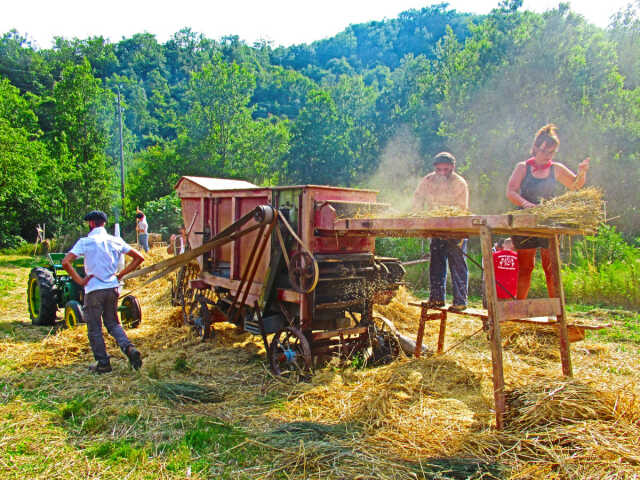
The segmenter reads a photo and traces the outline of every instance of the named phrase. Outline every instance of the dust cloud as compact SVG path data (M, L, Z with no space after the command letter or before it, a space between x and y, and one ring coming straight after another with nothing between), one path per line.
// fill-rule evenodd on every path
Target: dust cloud
M419 140L413 134L409 126L405 125L399 127L396 133L385 146L382 152L377 171L369 179L366 184L367 188L379 190L378 201L390 204L393 210L399 213L410 212L412 203L413 194L421 178L430 172L430 163L425 161L424 157L420 152Z

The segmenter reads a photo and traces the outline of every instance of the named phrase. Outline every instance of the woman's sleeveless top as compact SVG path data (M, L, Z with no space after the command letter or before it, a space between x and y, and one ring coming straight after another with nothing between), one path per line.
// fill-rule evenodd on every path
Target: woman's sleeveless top
M555 196L557 181L556 183L554 165L550 167L549 175L545 178L535 178L532 174L532 167L526 164L526 174L521 184L520 191L520 195L526 200L535 204L539 204L542 199L548 199ZM534 237L530 237L512 236L516 249L525 249L542 247L543 248L548 248L548 240Z
M550 167L549 175L545 178L537 178L532 175L532 170L530 165L526 165L526 174L521 184L520 191L520 195L525 199L535 204L539 204L542 199L548 199L555 196L557 182L555 178L554 166Z

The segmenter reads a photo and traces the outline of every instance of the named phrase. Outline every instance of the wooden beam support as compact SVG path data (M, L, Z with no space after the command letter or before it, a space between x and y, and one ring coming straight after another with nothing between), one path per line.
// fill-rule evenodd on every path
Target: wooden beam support
M446 328L447 316L447 311L443 310L440 313L440 323L438 340L437 353L442 354L444 349L445 339Z
M489 338L492 356L493 385L496 421L496 428L502 431L504 425L503 421L505 408L504 375L503 366L502 346L500 328L500 313L497 303L498 303L492 252L492 233L490 227L484 226L480 230L480 239L482 254L483 267L485 278L485 292L487 301L488 313Z
M560 303L560 311L557 316L558 322L558 331L563 375L569 377L573 376L570 354L570 345L568 335L565 306L564 293L561 277L561 264L558 237L555 236L550 239L549 251L550 250L551 265L554 275L554 287Z

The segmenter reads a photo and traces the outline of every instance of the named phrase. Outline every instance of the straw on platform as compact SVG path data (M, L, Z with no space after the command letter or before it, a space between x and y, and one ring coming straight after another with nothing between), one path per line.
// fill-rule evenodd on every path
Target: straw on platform
M515 215L522 214L532 214L538 216L538 223L553 226L564 226L578 228L588 233L596 231L599 224L605 220L604 213L603 192L597 187L588 187L575 191L569 191L557 197L542 201L539 205L523 210L516 210L508 213Z

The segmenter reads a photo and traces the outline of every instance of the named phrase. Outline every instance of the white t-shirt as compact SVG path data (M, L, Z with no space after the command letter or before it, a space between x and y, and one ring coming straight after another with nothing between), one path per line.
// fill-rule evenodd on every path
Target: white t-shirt
M116 276L118 269L118 264L120 257L130 251L131 247L127 244L121 238L113 236L107 233L105 227L96 227L85 237L79 239L69 252L79 257L84 255L84 268L87 275L94 275L85 286L85 293L89 293L96 290L118 287L120 284Z
M148 234L148 224L146 220L146 216L139 220L138 227L137 226L139 233L144 234Z

